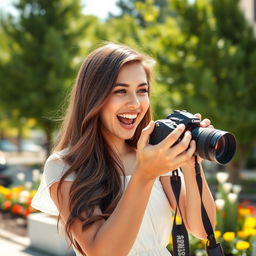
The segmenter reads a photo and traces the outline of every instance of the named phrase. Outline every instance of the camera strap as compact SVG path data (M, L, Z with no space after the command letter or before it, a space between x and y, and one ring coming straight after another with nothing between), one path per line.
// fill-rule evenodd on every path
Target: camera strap
M174 217L173 222L172 234L173 242L173 252L174 256L189 256L189 242L188 233L185 226L183 222L182 213L180 209L179 203L179 199L181 188L181 179L178 173L177 169L172 172L171 181L171 183L175 197L176 201L176 208ZM178 209L181 217L181 224L177 224L176 221L177 215L177 211Z
M197 160L197 156L195 156L195 163L196 179L200 195L201 205L201 212L204 228L207 234L207 238L206 249L207 255L212 256L224 256L224 253L220 243L217 243L215 237L213 229L208 215L203 203L202 196L203 184L201 175L201 171L200 166Z
M176 220L177 208L179 209L180 215L182 219L182 214L179 205L179 196L181 188L181 180L177 170L174 170L171 177L171 184L175 197L177 206L176 207L175 214L173 222L173 229L172 233L173 241L173 252L174 256L185 256L189 255L189 243L187 231L184 224L183 225L183 220L180 228L179 225L176 225ZM197 156L195 156L195 165L196 179L199 191L201 203L201 212L204 228L207 234L207 240L206 249L207 255L212 256L224 256L223 250L220 244L216 242L213 229L208 215L203 203L202 196L203 185L200 166L197 160ZM179 240L182 235L186 234L184 237L184 247L182 247L182 251L177 250L182 246Z

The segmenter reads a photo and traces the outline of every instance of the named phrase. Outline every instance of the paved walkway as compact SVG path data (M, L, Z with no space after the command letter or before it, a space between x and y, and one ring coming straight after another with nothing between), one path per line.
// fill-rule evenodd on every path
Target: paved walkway
M29 238L25 237L21 237L7 231L0 229L0 255L3 256L54 256L48 253L42 252L41 252L30 247L30 243Z
M34 248L30 246L30 241L29 237L22 237L10 232L3 229L0 229L0 256L56 256L54 253L54 255L48 252L44 252ZM60 256L75 256L75 253L70 252L68 253L64 253Z
M37 251L32 248L24 246L25 245L18 244L12 241L9 241L4 238L0 237L0 255L3 256L53 256L48 254L47 254Z

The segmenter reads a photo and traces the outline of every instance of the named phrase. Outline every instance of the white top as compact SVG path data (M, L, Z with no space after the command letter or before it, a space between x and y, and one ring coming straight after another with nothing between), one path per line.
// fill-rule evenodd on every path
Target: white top
M172 225L171 220L172 214L170 206L161 184L159 177L155 180L148 203L146 208L142 223L138 234L134 244L129 253L128 256L170 256L170 252L166 248L169 241ZM53 215L58 215L59 213L56 206L50 197L49 188L52 184L60 180L60 179L67 170L69 166L61 159L67 151L63 150L53 154L47 159L39 188L32 201L32 207L46 213ZM70 175L64 180L71 181L75 180L75 175ZM130 175L125 177L126 181L125 188L126 188L131 177ZM170 172L162 176L169 176L171 172ZM80 256L79 252L76 251L76 255Z

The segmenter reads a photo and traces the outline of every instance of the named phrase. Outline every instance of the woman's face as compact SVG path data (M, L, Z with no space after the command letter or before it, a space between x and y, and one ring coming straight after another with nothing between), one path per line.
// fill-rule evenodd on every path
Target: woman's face
M148 92L149 86L147 81L146 73L141 63L136 63L127 64L122 67L118 75L116 83L113 88L110 97L104 106L101 112L101 118L103 125L104 133L112 140L120 139L125 140L132 138L138 125L143 118L149 107L149 97Z

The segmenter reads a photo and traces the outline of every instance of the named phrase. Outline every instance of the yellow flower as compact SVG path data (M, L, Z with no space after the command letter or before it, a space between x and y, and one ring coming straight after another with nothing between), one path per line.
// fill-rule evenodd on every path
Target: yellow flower
M14 187L11 189L12 193L18 193L23 189L21 187L17 186L18 187Z
M221 235L221 231L217 230L214 232L214 234L216 239L218 239Z
M245 231L245 230L241 230L237 232L238 237L243 239L248 237L249 236L248 232Z
M172 245L173 244L172 235L170 235L169 240L169 244Z
M181 218L177 215L176 216L176 224L181 224L182 222ZM172 222L173 224L174 217L173 215L172 218Z
M202 241L204 240L201 240L201 242L197 244L196 248L199 249L200 249L204 248L203 242Z
M201 240L201 243L205 246L208 240Z
M256 229L251 228L247 228L245 230L244 228L244 232L248 235L246 236L252 236L256 235Z
M245 219L244 226L245 230L247 228L252 228L256 227L256 218L252 217L248 217Z
M10 193L10 189L3 187L5 186L0 186L0 194L6 195Z
M223 239L226 241L230 242L231 241L235 238L235 233L233 232L225 232L223 235Z
M250 209L244 208L239 208L238 210L238 214L241 216L246 216L250 215L251 212Z
M236 243L236 248L239 250L245 250L249 248L250 247L250 243L246 241L240 241Z
M33 190L32 189L31 194L32 199L35 195L37 191L38 190Z

